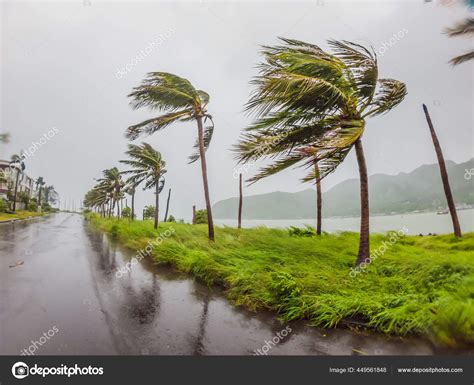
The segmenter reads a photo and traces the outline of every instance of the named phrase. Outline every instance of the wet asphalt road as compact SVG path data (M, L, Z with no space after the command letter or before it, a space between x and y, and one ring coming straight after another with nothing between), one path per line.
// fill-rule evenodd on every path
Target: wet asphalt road
M284 355L345 355L365 353L370 354L431 354L436 353L428 342L417 339L388 338L381 335L369 333L360 334L347 330L334 330L324 331L308 327L302 322L290 324L291 332L274 345L267 343L285 328L270 312L254 313L232 306L217 289L211 289L170 268L158 268L146 259L134 266L131 272L119 278L116 274L117 268L123 267L135 254L131 251L124 250L103 234L91 230L80 215L61 213L45 218L0 225L0 354L16 355L28 350L36 355L237 355L250 355L265 345L270 346L267 354Z

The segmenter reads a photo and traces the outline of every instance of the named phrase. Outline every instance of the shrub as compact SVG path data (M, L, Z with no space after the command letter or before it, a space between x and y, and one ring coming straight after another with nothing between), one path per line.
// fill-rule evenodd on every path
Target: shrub
M203 210L197 210L196 212L195 223L198 224L206 224L208 223L207 214L207 210L205 209L201 209Z
M122 217L127 218L129 218L131 215L131 208L129 207L125 207L122 211Z
M168 219L167 217L167 222L176 222L176 220L174 216L173 215L169 215Z
M314 228L308 225L305 225L305 228L300 228L293 226L289 226L291 227L287 230L290 236L303 237L311 237L316 235Z
M0 212L4 212L3 213L7 211L8 209L8 204L6 200L2 198L0 198Z
M29 205L29 210L35 212L38 210L38 206L36 200L32 200L34 199L30 200Z
M145 206L143 213L144 220L145 219L153 218L155 214L155 207L150 205L151 206Z

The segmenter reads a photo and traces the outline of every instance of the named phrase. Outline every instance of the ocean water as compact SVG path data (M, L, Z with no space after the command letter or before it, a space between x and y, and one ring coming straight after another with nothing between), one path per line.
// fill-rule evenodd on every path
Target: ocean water
M410 213L408 214L402 214L370 217L371 232L380 233L392 230L399 230L406 227L409 234L426 234L430 233L443 234L452 232L452 224L450 214L440 215L436 213ZM290 226L295 226L302 227L305 225L315 226L316 219L284 219L282 220L242 220L242 227L249 228L263 226L274 228L286 228ZM341 231L359 231L360 221L360 217L352 217L350 218L323 218L322 225L324 231L332 232ZM458 215L461 226L463 232L474 232L474 209L467 210L458 210ZM237 227L237 220L229 220L215 220L215 224Z

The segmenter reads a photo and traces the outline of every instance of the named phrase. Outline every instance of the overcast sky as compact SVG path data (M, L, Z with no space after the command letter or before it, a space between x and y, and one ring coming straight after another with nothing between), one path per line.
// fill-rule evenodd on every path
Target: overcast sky
M128 143L123 133L128 126L154 116L152 111L131 109L126 96L149 71L167 71L187 78L198 88L206 91L212 96L208 109L214 118L216 126L212 145L208 152L209 179L212 202L237 195L238 184L233 175L235 163L230 149L250 120L242 111L251 90L249 81L256 73L255 65L260 61L259 46L277 43L278 36L300 39L326 47L325 41L330 38L351 40L378 49L388 47L379 58L379 75L404 81L409 89L405 101L389 114L368 120L364 141L369 174L408 172L423 164L436 163L436 158L420 104L428 104L446 158L460 163L473 157L473 64L467 63L454 68L448 64L449 59L472 48L472 41L462 38L448 38L442 30L467 17L467 9L451 1L426 3L422 0L386 2L316 0L307 2L101 2L85 0L53 3L4 1L0 3L1 21L1 112L0 131L11 133L10 143L0 148L0 158L9 158L12 154L28 148L55 126L56 134L43 143L26 162L28 174L35 178L40 175L60 193L62 199L81 201L103 169L118 166ZM167 165L166 191L172 187L171 214L189 219L193 203L204 208L200 163L186 164L196 137L196 125L189 123L170 127L144 140L161 150ZM297 169L266 179L246 189L245 195L275 191L297 191L310 187L298 181L303 172ZM359 176L355 157L352 152L345 162L323 182L325 190L345 179ZM138 207L154 202L152 191L138 192ZM390 38L401 31L402 37L389 47ZM259 168L256 163L245 176L249 177Z

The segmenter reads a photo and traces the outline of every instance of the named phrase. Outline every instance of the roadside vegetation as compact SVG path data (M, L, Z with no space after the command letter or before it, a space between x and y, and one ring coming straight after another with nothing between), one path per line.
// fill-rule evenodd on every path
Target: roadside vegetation
M224 288L226 296L235 304L243 306L251 310L266 309L277 312L284 321L305 319L315 326L327 328L356 325L393 335L420 334L442 345L459 347L474 343L474 233L467 233L460 239L450 235L428 236L401 236L359 274L350 274L353 266L353 255L357 252L359 234L347 232L317 236L312 233L263 228L243 229L216 227L216 242L208 242L206 235L207 226L164 222L155 231L152 221L130 221L126 219L107 219L91 213L86 216L95 228L107 232L134 251L143 249L150 239L172 227L176 230L153 251L151 257L157 264L172 265L181 271L189 273L210 285L218 285ZM372 249L376 250L388 244L391 234L371 234Z
M26 219L30 217L42 216L46 214L43 212L18 210L14 213L10 213L0 212L0 221L8 221L16 219Z

